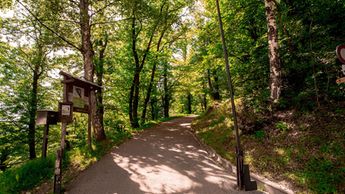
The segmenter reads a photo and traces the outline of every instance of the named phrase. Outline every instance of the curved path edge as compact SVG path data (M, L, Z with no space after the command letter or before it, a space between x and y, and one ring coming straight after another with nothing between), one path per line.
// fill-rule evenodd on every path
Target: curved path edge
M294 194L295 192L283 185L272 181L260 175L250 172L251 178L251 179L256 181L258 185L258 188L264 188L264 191L269 193L272 194ZM236 176L236 166L231 163L218 154L213 148L209 146L200 139L199 139L195 133L195 131L191 128L190 132L198 143L200 144L200 146L204 148L212 159L217 163L230 172L234 173Z

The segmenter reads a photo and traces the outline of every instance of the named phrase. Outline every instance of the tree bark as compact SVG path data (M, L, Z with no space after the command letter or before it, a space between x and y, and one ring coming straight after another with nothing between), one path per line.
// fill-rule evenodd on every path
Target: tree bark
M270 99L271 99L273 103L277 103L280 97L282 89L281 68L281 66L279 52L278 35L276 19L277 13L277 8L276 1L274 0L265 0L265 6L267 23L268 31L268 39L270 71Z
M146 119L147 106L149 102L150 98L151 92L152 89L155 76L156 68L156 63L155 63L152 68L151 72L151 76L149 86L148 85L146 96L144 101L142 114L141 117L141 123L144 124Z
M202 106L202 110L205 111L206 111L207 107L207 94L206 87L207 87L204 81L202 82L203 94L201 94L201 99L202 103L201 101Z
M163 101L164 117L167 118L169 117L170 99L170 97L168 85L168 71L167 64L164 64L163 81L163 90L164 92Z
M103 82L104 66L105 51L107 47L108 39L109 38L105 37L104 44L102 40L101 43L101 48L99 52L99 55L98 62L96 65L96 71L97 83L99 86L103 86ZM98 90L96 94L97 107L96 114L97 114L99 118L99 122L104 126L104 111L103 98L103 94L102 90Z
M146 118L147 106L150 99L152 89L154 82L155 74L157 65L158 57L159 56L156 56L154 65L153 65L151 73L151 77L149 85L147 89L146 97L144 101L142 114L141 118L141 122L144 123L145 123ZM165 28L161 34L158 41L157 46L157 47L156 51L159 52L160 50L160 46L166 30L168 28Z
M136 128L140 127L139 126L138 119L138 113L137 111L139 98L139 94L140 74L140 63L139 58L136 47L137 36L136 31L136 19L134 13L135 9L133 7L132 20L132 24L131 29L132 35L131 33L132 41L132 51L134 59L135 65L135 70L133 79L132 84L130 89L129 100L129 115L130 119L131 127Z
M192 94L189 92L188 91L187 98L187 114L191 114L192 112Z
M216 71L213 71L214 85L212 82L211 72L209 68L207 71L207 76L209 88L211 95L211 97L212 99L217 101L221 99L221 97L219 91L219 79Z
M150 104L151 106L151 119L154 120L158 118L157 102L157 100L156 96L151 96Z
M129 115L131 126L131 127L136 128L140 127L139 126L138 110L139 102L140 79L140 74L143 68L146 61L147 56L151 48L151 46L157 27L159 23L159 20L157 20L154 26L152 31L147 45L141 60L139 60L139 56L138 54L137 47L136 47L138 35L136 31L136 19L135 14L136 8L136 4L133 6L132 15L131 35L132 41L132 51L134 59L135 64L135 68L134 75L132 83L130 90L129 99ZM161 10L162 12L162 8L161 6Z
M89 13L89 0L80 0L79 4L80 12L80 22L82 42L82 46L81 51L83 56L84 68L84 78L89 81L93 82L94 72L94 66L93 62L94 56L94 51L92 46L91 37L91 30L90 21L91 19ZM93 129L96 140L99 141L106 139L106 136L104 130L103 123L101 123L100 117L97 113L97 104L96 95L94 91L92 91L90 96L91 100L90 109L91 107Z
M29 129L28 136L29 154L29 158L32 159L36 158L35 141L35 125L36 123L35 118L37 110L37 95L38 89L39 69L39 64L35 64L35 66L33 70L32 87L30 98L29 111Z
M217 74L217 70L214 70L213 74L214 80L214 84L215 82L214 87L213 96L214 100L218 100L217 101L221 100L221 96L219 90L220 92L219 85L219 78Z

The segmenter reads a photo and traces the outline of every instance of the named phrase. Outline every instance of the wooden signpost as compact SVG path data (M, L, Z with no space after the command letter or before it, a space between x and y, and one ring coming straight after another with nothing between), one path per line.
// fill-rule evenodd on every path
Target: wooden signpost
M56 125L59 120L58 112L50 110L38 110L37 113L36 125L45 125L44 133L43 136L42 153L42 157L45 158L47 153L48 139L49 129L49 125Z
M54 193L61 194L62 172L62 163L65 146L66 131L67 125L73 121L73 112L88 113L88 140L87 140L89 148L91 149L91 91L97 90L101 90L102 88L96 84L92 82L78 78L65 72L61 71L60 73L63 77L63 102L59 102L59 116L61 120L61 147L57 152L57 156L55 164L54 183Z
M342 67L342 71L345 76L345 45L340 45L338 46L337 46L336 50L336 54L339 60L339 61L343 63ZM345 83L345 77L343 77L336 80L337 85L338 84L343 83Z

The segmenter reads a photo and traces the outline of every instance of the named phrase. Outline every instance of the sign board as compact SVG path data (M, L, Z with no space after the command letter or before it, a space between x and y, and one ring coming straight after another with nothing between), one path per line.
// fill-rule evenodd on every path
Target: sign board
M72 103L73 105L73 111L76 112L86 113L90 113L90 99L91 91L96 90L101 90L101 87L94 83L74 76L69 74L62 71L59 73L64 76L64 78L63 82L66 88L67 102Z
M44 125L49 124L53 125L57 124L58 121L59 123L59 117L58 112L50 110L38 110L37 113L36 125Z
M336 80L337 85L338 84L343 83L345 83L345 77L343 77Z
M345 64L345 45L339 45L338 47L337 45L336 52L337 56L340 61L344 64Z
M73 103L61 103L60 101L59 106L59 111L60 119L62 122L71 123L73 120Z
M73 103L73 111L76 112L88 113L89 109L89 100L90 90L89 88L79 84L67 84L67 89L68 97L67 101Z

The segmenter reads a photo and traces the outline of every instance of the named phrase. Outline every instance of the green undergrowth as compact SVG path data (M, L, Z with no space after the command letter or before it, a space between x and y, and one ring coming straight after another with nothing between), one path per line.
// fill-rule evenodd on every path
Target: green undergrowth
M69 134L67 138L71 147L67 150L66 150L63 162L63 184L65 185L80 173L94 163L101 159L105 154L109 153L114 146L119 145L128 139L132 138L133 134L158 124L162 122L171 120L175 118L181 117L181 115L165 118L156 121L150 121L148 122L140 128L136 129L127 128L120 125L116 125L117 129L106 128L107 139L102 142L92 142L92 150L90 150L87 144L86 137L83 131L73 133ZM46 183L50 186L48 190L52 191L52 185L54 173L55 159L55 155L52 151L45 160L40 158L26 162L19 166L8 169L2 173L0 170L0 194L15 193L19 193L22 191L30 191L33 193L41 193L41 186L37 186L42 183Z
M0 194L11 193L17 193L23 190L31 189L36 185L47 179L51 178L53 175L55 158L53 156L49 156L45 159L40 159L32 160L24 164L19 167L12 168L5 171L0 174Z
M245 162L249 164L252 171L253 171L275 181L284 181L289 183L294 191L298 193L345 193L345 120L344 111L338 111L342 108L337 107L335 112L332 108L322 109L312 112L302 112L289 110L279 111L272 117L266 120L261 117L254 114L250 116L254 123L259 123L256 127L251 126L252 129L241 134L242 145L245 151ZM230 114L229 102L214 104L209 110L194 121L192 126L199 138L207 144L212 147L221 155L235 164L235 140L232 121ZM250 127L240 122L241 129ZM241 105L239 114L242 119ZM244 114L248 115L248 111Z

